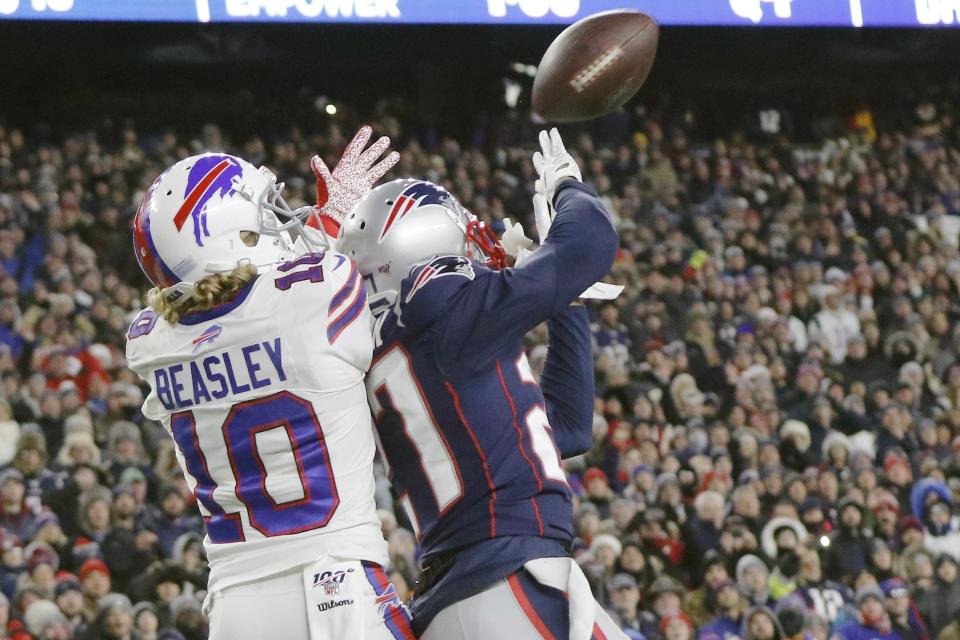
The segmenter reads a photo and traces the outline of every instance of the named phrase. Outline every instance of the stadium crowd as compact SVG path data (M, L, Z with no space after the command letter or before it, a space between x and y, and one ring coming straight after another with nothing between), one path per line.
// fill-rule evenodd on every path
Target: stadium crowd
M702 139L689 112L649 109L609 118L594 128L564 132L589 181L599 192L618 224L623 244L610 279L627 286L618 301L592 305L597 385L593 451L565 463L575 494L576 556L598 596L632 637L653 640L828 640L960 640L960 139L947 102L914 104L884 122L865 109L851 119L824 118L815 144L795 144L778 113L761 115L756 126L720 139ZM293 127L279 136L229 136L211 124L198 131L140 131L132 121L56 136L0 126L0 640L199 640L205 638L203 524L165 431L141 415L144 388L123 363L124 335L146 288L130 249L130 221L146 186L168 165L199 150L226 150L270 167L287 182L287 199L293 207L312 201L308 158L319 150L332 166L355 124L344 115L315 135ZM492 121L467 142L412 131L387 106L373 114L374 128L393 137L403 156L394 173L442 183L469 208L502 230L502 217L522 220L531 231L532 152L537 127L516 114ZM398 589L409 596L416 573L417 547L409 526L380 477L378 503ZM530 335L530 357L535 369L544 361L546 335Z

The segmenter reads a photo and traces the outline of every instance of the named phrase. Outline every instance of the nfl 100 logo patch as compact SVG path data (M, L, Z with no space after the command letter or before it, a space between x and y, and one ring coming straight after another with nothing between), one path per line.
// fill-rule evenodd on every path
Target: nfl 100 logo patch
M341 586L347 578L347 574L354 572L353 568L348 570L326 571L314 575L313 588L322 587L326 596L334 596L339 594Z

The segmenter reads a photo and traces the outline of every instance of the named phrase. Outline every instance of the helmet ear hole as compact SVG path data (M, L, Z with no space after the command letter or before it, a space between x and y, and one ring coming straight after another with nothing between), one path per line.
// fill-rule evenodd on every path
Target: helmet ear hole
M255 247L259 242L260 234L253 231L245 230L239 232L240 238L244 245L248 247Z
M360 222L359 228L362 230L364 230L366 225L366 221L364 220Z

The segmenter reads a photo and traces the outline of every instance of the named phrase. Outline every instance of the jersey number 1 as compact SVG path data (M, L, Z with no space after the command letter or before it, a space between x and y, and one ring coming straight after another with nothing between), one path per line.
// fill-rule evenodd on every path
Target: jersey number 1
M340 502L321 426L310 402L287 391L233 405L220 429L233 477L235 498L245 507L250 525L265 537L289 535L323 527L329 522ZM191 410L172 415L171 431L184 459L187 470L197 483L193 493L210 514L205 523L212 543L242 542L245 538L239 512L228 513L214 497L218 485L211 475L206 455L200 446L195 418ZM290 479L295 473L301 486L297 497L279 503L268 489L268 474L284 480L284 489L290 489ZM275 433L279 431L283 445L277 451ZM271 460L269 472L265 460ZM289 468L274 468L284 464Z

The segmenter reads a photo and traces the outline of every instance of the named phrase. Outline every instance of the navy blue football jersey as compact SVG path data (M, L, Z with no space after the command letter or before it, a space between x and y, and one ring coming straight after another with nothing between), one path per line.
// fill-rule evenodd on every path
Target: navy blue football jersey
M799 587L796 592L803 600L808 608L816 613L829 623L833 623L838 617L846 606L854 600L850 591L845 585L832 581L826 580L816 585Z
M569 306L579 294L609 271L619 242L610 220L590 188L572 181L561 186L555 198L556 218L546 241L521 267L496 271L461 256L441 256L414 268L403 283L395 304L377 318L374 334L375 352L366 383L382 455L392 482L414 526L426 561L434 554L513 536L555 541L560 554L572 538L572 499L560 461L590 448L594 394L590 331L585 308ZM523 352L522 337L543 321L549 321L550 346L539 384ZM506 559L498 571L516 571L527 559L520 543L511 547L518 557ZM484 578L474 571L471 579L479 589Z

